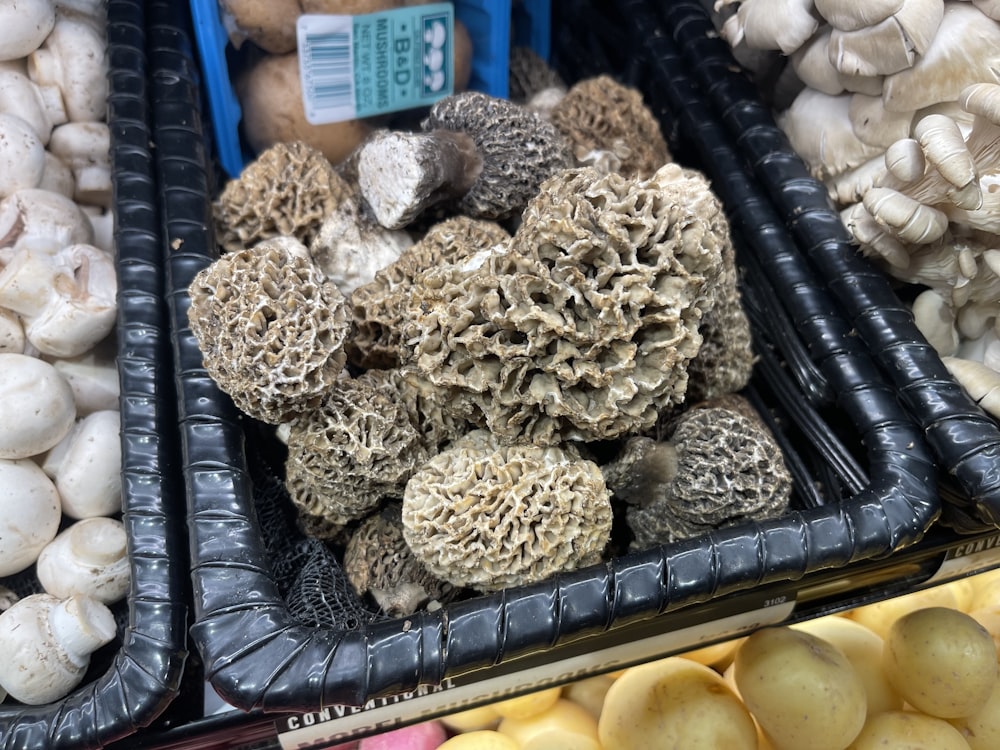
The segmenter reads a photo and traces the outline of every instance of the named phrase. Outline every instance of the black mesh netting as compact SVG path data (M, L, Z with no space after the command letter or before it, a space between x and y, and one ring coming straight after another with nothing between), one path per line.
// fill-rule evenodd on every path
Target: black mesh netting
M333 550L322 541L306 537L296 525L294 508L281 477L273 468L273 461L259 445L250 445L247 452L258 454L250 462L250 472L254 485L254 505L273 575L291 613L304 626L354 630L376 620L388 618L376 608L367 606L353 591Z

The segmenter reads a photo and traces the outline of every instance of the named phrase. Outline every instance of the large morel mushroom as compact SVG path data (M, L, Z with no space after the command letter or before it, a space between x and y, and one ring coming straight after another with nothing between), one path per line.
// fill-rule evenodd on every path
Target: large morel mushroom
M649 180L629 180L614 174L602 175L592 168L568 170L547 180L530 203L512 240L457 263L428 270L417 279L422 289L410 308L405 334L407 357L431 382L452 392L452 404L506 441L556 444L563 441L611 439L648 429L656 420L658 411L683 402L687 385L687 366L702 344L699 324L719 296L714 292L730 237L721 206L701 174L668 163Z
M346 354L342 345L351 328L343 295L314 265L305 246L292 237L276 237L249 248L224 255L196 275L189 288L191 303L187 318L199 346L207 373L244 413L267 423L278 424L317 405L345 365Z
M413 475L405 487L402 515L405 539L414 554L432 574L455 585L488 592L538 581L556 574L599 562L610 535L612 516L609 493L597 465L557 446L500 446L489 436L479 440L470 439L436 455Z

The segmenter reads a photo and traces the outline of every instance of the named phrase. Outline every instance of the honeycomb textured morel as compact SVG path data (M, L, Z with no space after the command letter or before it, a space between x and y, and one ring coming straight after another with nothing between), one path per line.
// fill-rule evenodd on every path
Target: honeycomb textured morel
M654 424L659 411L684 400L687 383L686 368L701 346L700 321L717 297L713 289L721 272L723 247L730 241L721 205L702 176L669 163L648 181L629 180L616 174L602 175L590 168L568 170L548 180L529 205L512 240L459 263L430 269L417 278L422 291L416 305L411 305L404 334L407 357L431 382L452 392L451 403L507 441L552 445L569 440L596 441L640 432Z
M307 246L311 243L324 219L353 190L320 151L302 142L277 143L263 151L238 176L227 183L213 205L213 215L218 244L228 253L250 247L260 241L278 236L294 236Z
M714 529L746 521L778 517L788 510L793 482L783 460L781 450L762 421L721 406L690 409L675 422L674 431L666 443L642 436L630 437L617 460L603 468L605 478L615 497L629 503L626 513L627 522L634 535L633 547L639 549L692 537Z
M343 370L346 360L344 342L351 328L344 296L314 265L305 247L293 237L276 237L249 248L224 255L196 274L189 288L191 303L187 316L209 375L243 412L261 421L278 424L316 405Z
M355 592L360 596L370 595L385 614L392 616L405 616L427 607L447 603L459 591L456 587L435 577L415 557L405 542L401 517L401 503L391 502L378 512L365 519L351 535L344 551L343 566L347 578Z
M606 74L597 77L585 79L573 85L552 109L548 117L571 144L577 163L584 164L600 159L600 154L610 152L618 163L617 169L623 176L647 178L670 160L671 156L657 119L645 104L638 90L619 83Z
M516 103L524 104L537 94L547 89L567 89L566 85L559 73L553 68L536 52L531 47L515 45L511 48L508 65L509 98Z
M488 592L538 581L555 574L599 562L610 535L612 513L608 490L597 465L558 448L520 445L481 449L463 446L441 452L418 470L405 487L402 516L405 540L416 557L436 576L457 586Z
M419 241L403 251L397 260L376 272L373 280L354 290L349 301L355 330L347 343L348 360L361 368L386 368L398 366L401 359L401 332L403 328L403 318L414 290L414 280L417 274L441 264L449 264L461 261L477 252L509 239L509 233L495 221L475 219L460 215L435 223Z
M398 392L380 386L379 382L370 378L343 378L336 383L319 406L299 416L290 423L287 443L286 474L293 503L304 508L310 515L317 516L317 502L322 501L320 512L332 528L366 516L386 497L400 498L409 476L428 458L423 437L413 425L408 407Z
M403 365L397 368L367 371L360 377L373 379L377 387L391 389L394 398L401 400L407 407L411 423L422 436L429 455L433 455L465 435L474 428L471 420L474 415L460 413L449 401L450 395L448 391L434 385L412 366Z
M543 181L559 171L573 165L572 154L568 142L560 131L536 113L515 103L478 92L467 91L440 99L432 107L421 127L424 131L446 130L464 133L472 139L482 162L481 171L466 193L454 203L456 212L477 218L505 219L520 213L528 202L538 191Z
M735 255L731 243L723 257L723 269L716 287L718 299L706 313L699 329L703 339L699 352L688 366L689 377L687 402L691 403L716 398L742 390L749 382L752 375L755 358L749 319L743 305L738 282L738 271L735 261Z

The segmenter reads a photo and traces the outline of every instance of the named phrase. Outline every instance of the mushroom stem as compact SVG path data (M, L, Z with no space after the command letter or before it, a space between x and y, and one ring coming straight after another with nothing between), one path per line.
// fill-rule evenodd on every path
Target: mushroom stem
M358 178L362 193L380 224L389 229L403 228L424 210L440 202L465 195L474 184L482 169L482 160L471 137L461 132L438 129L423 133L380 131L374 134L361 148L358 158Z

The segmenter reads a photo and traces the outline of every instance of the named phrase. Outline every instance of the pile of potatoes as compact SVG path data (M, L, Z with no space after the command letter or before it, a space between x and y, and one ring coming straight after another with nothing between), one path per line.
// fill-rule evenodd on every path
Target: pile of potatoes
M791 625L767 627L746 637L504 701L361 740L357 750L642 750L688 748L703 750L993 750L1000 747L1000 688L997 645L1000 641L1000 569L845 612Z

